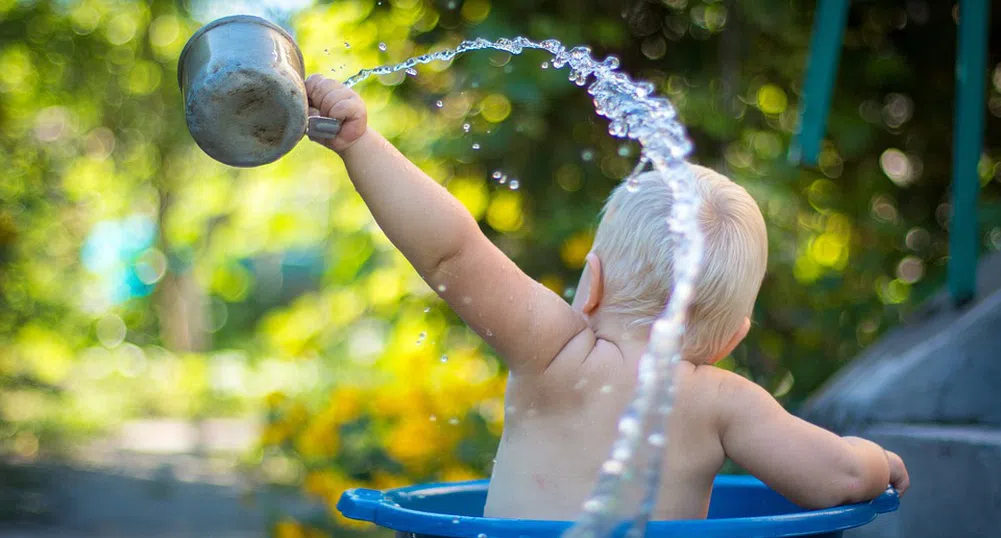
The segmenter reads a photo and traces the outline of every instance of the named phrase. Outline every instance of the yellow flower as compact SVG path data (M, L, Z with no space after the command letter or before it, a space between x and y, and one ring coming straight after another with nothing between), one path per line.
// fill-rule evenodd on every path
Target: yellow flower
M448 440L443 433L443 428L450 427L447 423L443 425L437 420L432 422L428 416L423 413L415 413L402 419L390 433L386 441L386 450L392 458L399 462L409 469L416 470L424 470L432 460L450 449Z
M328 410L330 413L330 418L336 424L342 424L358 418L362 413L364 408L363 403L369 400L370 395L361 389L356 387L346 387L334 390L331 396Z
M337 497L343 492L346 481L341 475L334 471L330 470L322 470L309 473L304 480L303 485L304 491L308 494L328 500Z
M373 473L370 487L382 490L393 489L410 485L412 482L405 477L391 474L384 471L378 470Z
M452 465L448 465L442 472L442 480L446 482L461 482L481 479L482 478L486 478L480 474L475 472L467 467L459 464Z
M336 454L340 445L338 432L336 427L329 426L321 422L315 422L309 425L297 438L295 445L301 456L306 460L319 459L332 456Z
M263 429L261 436L261 443L266 446L270 446L279 445L287 439L289 433L286 424L279 422L266 425Z
M303 527L297 522L290 520L282 520L275 525L273 531L274 538L305 538L305 533Z
M278 407L283 404L287 400L287 396L283 393L279 391L275 391L268 394L265 398L265 402L268 408L273 409Z

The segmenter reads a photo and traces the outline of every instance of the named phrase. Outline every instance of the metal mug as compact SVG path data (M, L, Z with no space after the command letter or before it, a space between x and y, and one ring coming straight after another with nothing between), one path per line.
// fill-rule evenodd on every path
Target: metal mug
M189 131L201 149L211 157L230 166L251 167L273 162L290 151L306 135L320 139L335 138L340 129L341 121L308 115L308 103L304 82L304 63L301 51L290 34L279 26L259 17L247 15L237 15L218 19L207 24L194 33L181 52L178 63L178 80L184 100L186 120Z

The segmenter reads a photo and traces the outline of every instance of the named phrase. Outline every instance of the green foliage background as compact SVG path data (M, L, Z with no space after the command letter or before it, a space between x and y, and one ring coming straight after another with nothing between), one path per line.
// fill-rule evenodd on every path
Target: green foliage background
M276 164L250 170L228 169L200 153L185 129L176 76L177 55L206 7L176 2L0 0L0 409L0 449L22 459L57 450L66 434L99 432L131 416L267 416L261 454L294 463L290 480L329 500L344 486L483 475L498 431L502 372L490 352L437 300L384 238L351 188L335 155L305 143ZM920 0L853 2L826 141L818 169L795 168L784 158L796 125L814 3L801 1L621 0L611 1L355 0L318 3L288 16L311 70L343 79L358 70L442 48L469 37L551 37L621 57L624 72L652 82L676 104L696 144L698 161L728 173L758 199L770 228L770 262L750 336L727 363L794 405L942 284L946 261L956 25L953 4ZM466 203L492 237L530 273L558 291L572 292L598 211L609 190L632 168L637 149L610 137L583 92L531 51L520 57L484 52L421 69L418 77L389 77L362 84L373 125ZM993 45L979 215L983 250L1001 250L1001 68ZM94 226L133 217L152 224L155 238L94 271L81 261ZM123 283L116 270L131 277L133 297L118 302L108 293ZM490 179L494 169L520 181L518 191ZM425 451L393 448L426 440Z

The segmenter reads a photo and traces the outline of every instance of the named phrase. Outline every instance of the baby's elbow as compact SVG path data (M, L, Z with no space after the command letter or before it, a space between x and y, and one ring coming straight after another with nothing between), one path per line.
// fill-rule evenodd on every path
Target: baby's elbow
M845 490L844 499L838 504L845 504L862 502L870 500L880 495L886 487L887 482L876 479L872 477L858 476L854 476L848 480Z
M885 486L878 486L875 480L868 479L863 474L849 473L840 473L836 476L829 476L811 492L796 499L796 503L805 509L812 510L824 509L842 505L863 502L874 498L881 494Z
M888 478L880 478L878 473L869 472L861 469L845 474L839 481L839 485L834 501L830 506L862 502L870 500L880 495L885 489L888 483Z

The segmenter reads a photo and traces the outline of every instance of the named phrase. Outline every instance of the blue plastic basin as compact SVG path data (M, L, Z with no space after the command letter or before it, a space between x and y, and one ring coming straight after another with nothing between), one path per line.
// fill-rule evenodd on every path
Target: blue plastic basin
M557 538L570 526L571 522L489 518L482 517L488 483L487 479L471 482L417 485L383 492L369 489L355 489L344 492L336 507L348 518L367 521L397 531L401 538L432 538L439 537L478 538ZM859 527L873 521L878 514L896 510L899 504L897 494L891 489L872 501L826 509L809 511L801 509L751 476L718 476L715 481L708 518L703 520L656 521L649 524L646 536L652 538L683 537L717 538L778 537L804 536L839 537L843 530Z

